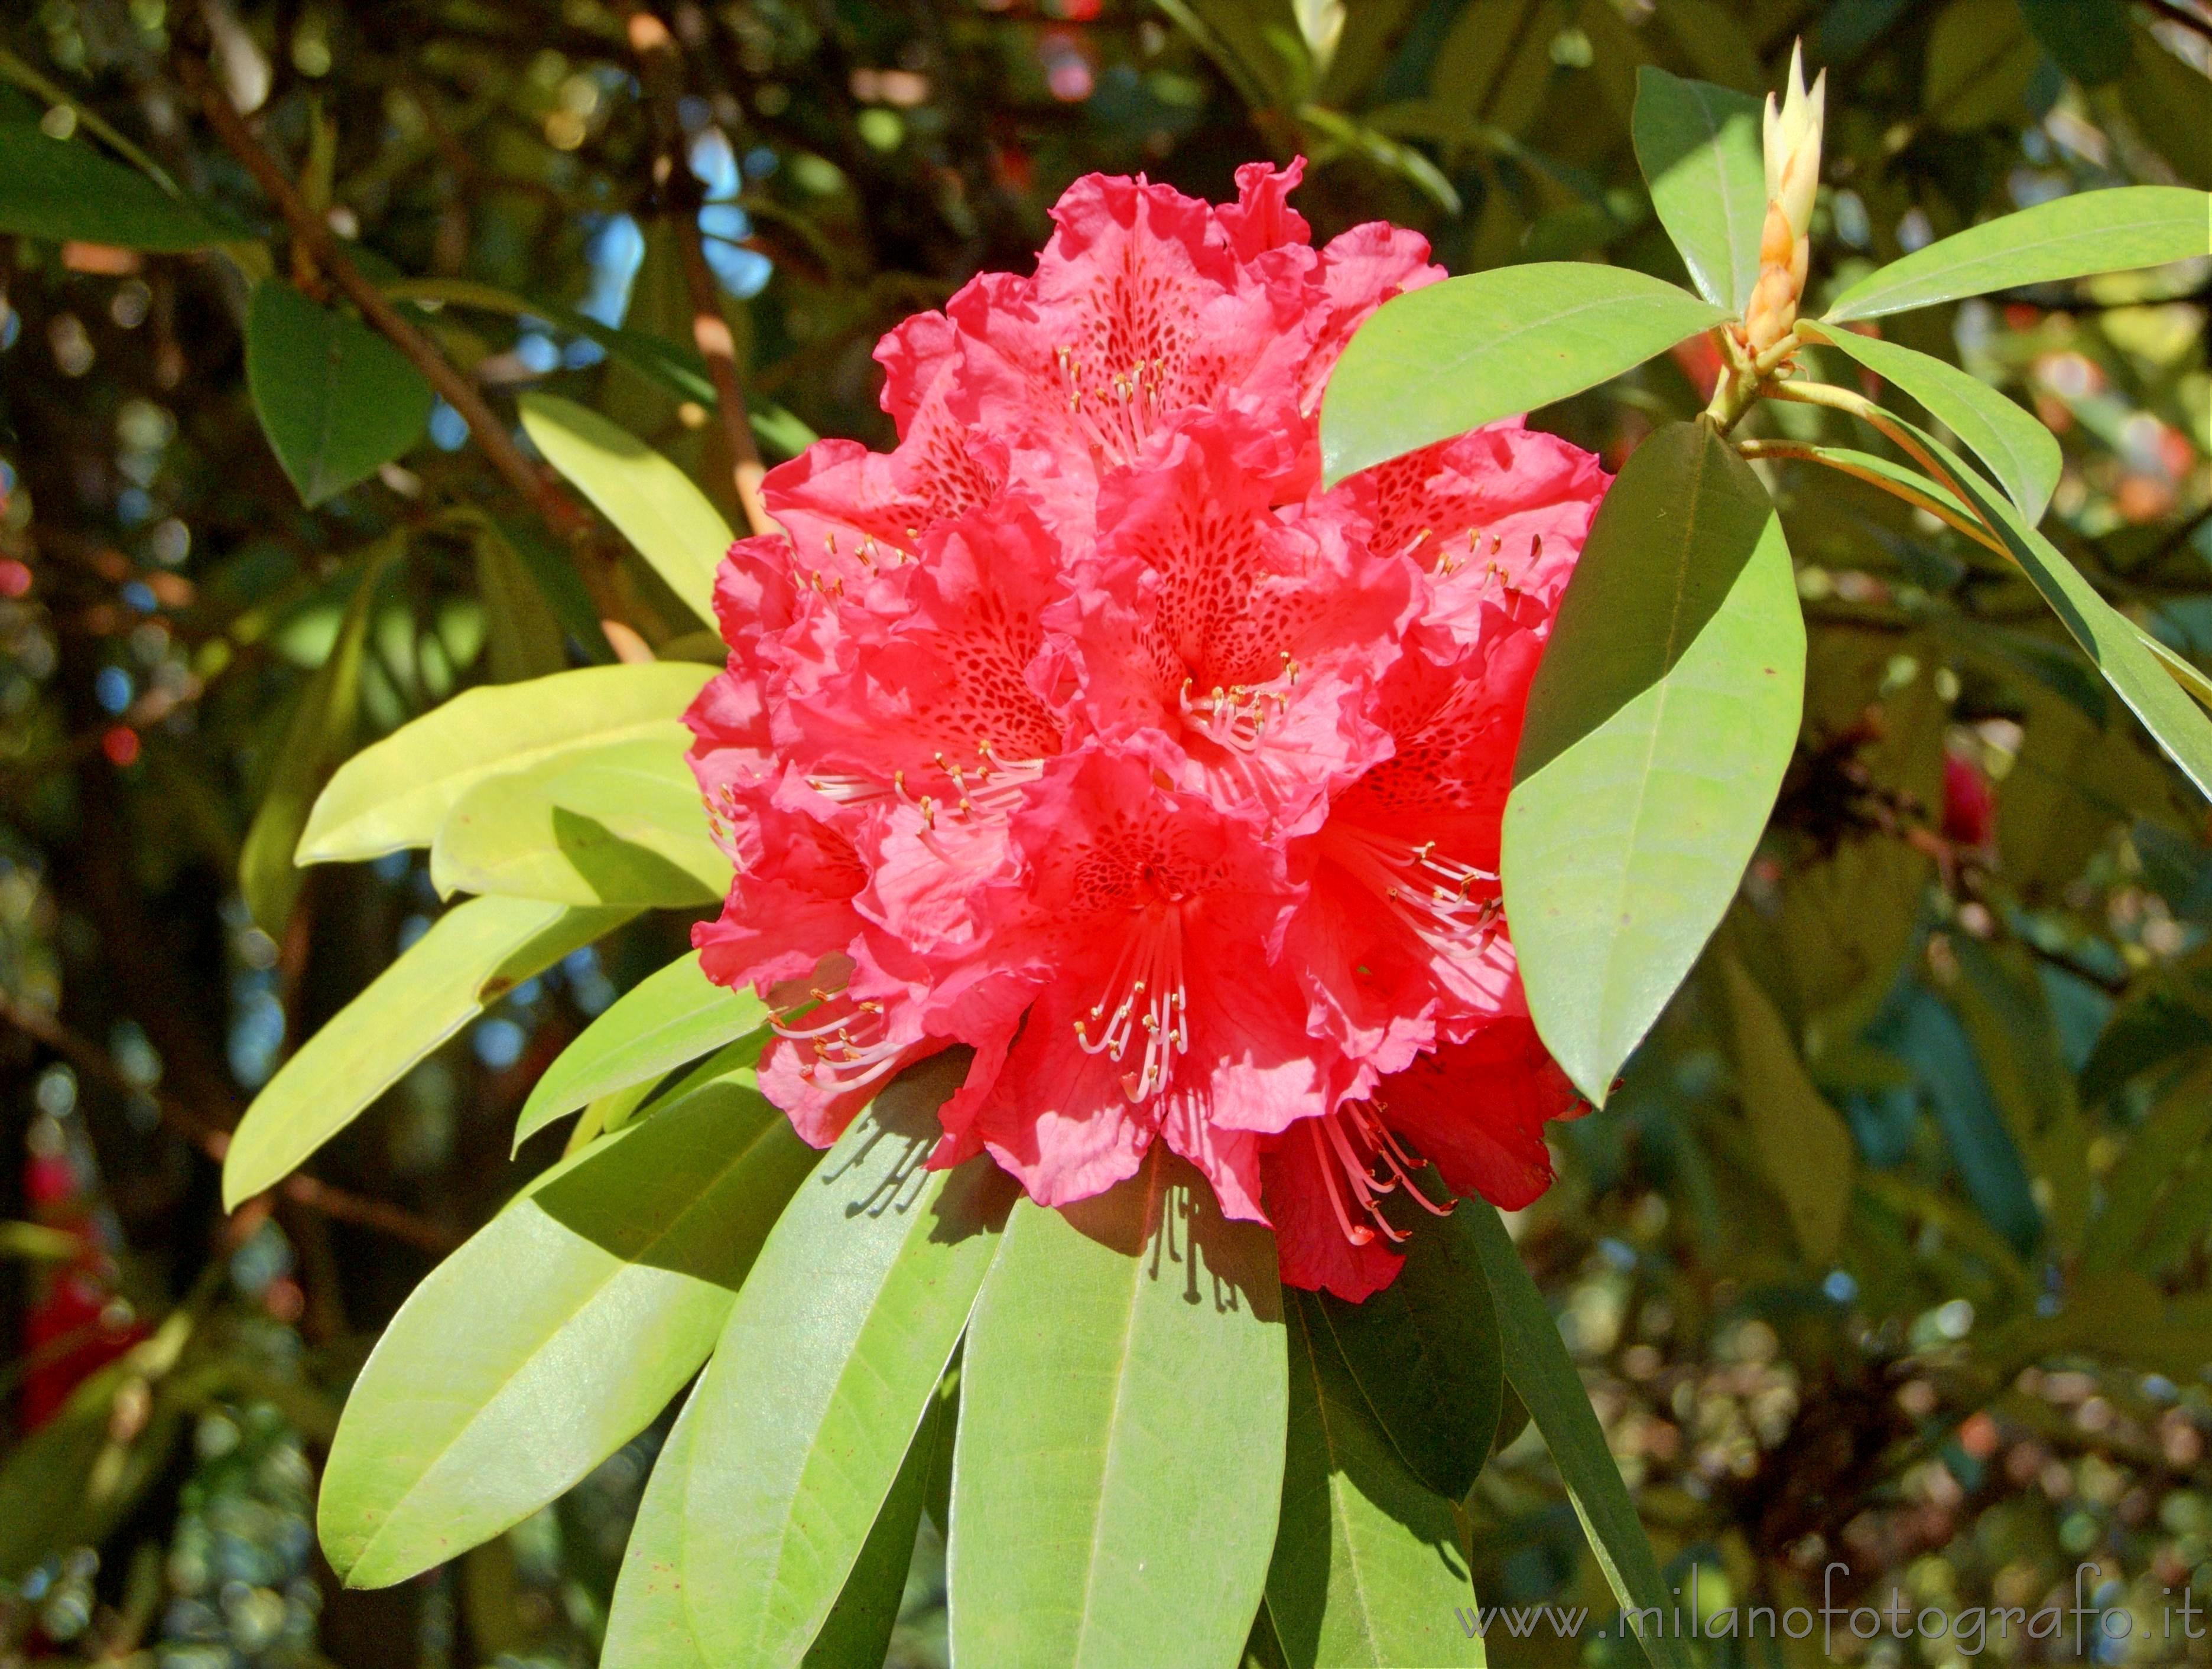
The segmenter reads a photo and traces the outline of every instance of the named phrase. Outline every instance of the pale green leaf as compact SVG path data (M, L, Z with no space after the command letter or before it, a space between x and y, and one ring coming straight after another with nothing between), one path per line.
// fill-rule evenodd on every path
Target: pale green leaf
M1497 1211L1481 1199L1468 1199L1457 1209L1468 1216L1496 1303L1508 1377L1551 1453L1602 1574L1626 1611L1658 1610L1662 1619L1675 1605L1577 1369L1565 1349L1554 1320ZM1638 1630L1639 1642L1656 1669L1697 1669L1680 1636Z
M319 306L280 279L270 278L255 286L246 325L246 372L253 406L279 462L307 505L317 505L369 476L419 440L433 410L434 394L420 373L384 338L352 315Z
M1659 217L1679 250L1700 294L1734 317L1741 316L1757 282L1765 197L1759 100L1706 82L1680 79L1654 65L1640 66L1632 123L1634 149Z
M1674 286L1632 270L1577 262L1542 261L1453 278L1394 297L1358 331L1331 376L1322 410L1322 431L1325 477L1331 484L1358 470L1507 416L1525 412L1601 383L1725 319L1724 310Z
M1826 331L1808 325L1802 332L1813 341L1826 343L1901 389L1952 431L1978 457L2031 525L2040 520L2063 468L2059 443L2041 422L1997 390L1965 371L1903 345L1846 331Z
M707 1660L693 1630L684 1589L683 1514L700 1400L696 1387L661 1447L633 1523L611 1606L600 1660L602 1669L706 1669ZM852 1665L873 1666L884 1660L902 1599L921 1511L927 1462L951 1417L951 1405L933 1400L841 1593L804 1660L805 1669L852 1669Z
M532 391L519 402L525 431L549 462L590 499L701 621L712 624L714 574L733 537L720 513L684 471L632 434L588 409L554 396Z
M440 893L503 894L579 904L598 903L685 908L719 902L728 889L732 865L713 840L700 788L674 737L611 742L487 778L465 792L447 813L431 848L430 874Z
M854 1124L787 1209L728 1320L700 1390L700 1414L684 1504L684 1591L694 1629L710 1660L796 1669L824 1623L890 1493L998 1247L1014 1185L985 1157L950 1171L922 1168L939 1133L935 1110L965 1076L968 1053L944 1053L902 1074Z
M736 1040L750 1037L750 1053L743 1059L720 1059L723 1071L750 1063L765 1041L768 1006L749 988L734 990L708 980L695 950L649 975L600 1014L542 1073L518 1117L515 1146L553 1120L604 1094L653 1078Z
M2128 186L2075 193L1978 225L1938 240L1858 280L1837 298L1824 317L1831 323L1870 318L1995 290L2166 264L2212 252L2212 193L2179 186Z
M353 1388L331 1451L319 1503L319 1532L331 1563L352 1587L386 1587L440 1563L511 1526L565 1490L650 1422L705 1359L783 1202L818 1161L780 1112L756 1093L729 1088L610 1137L555 1168L422 1281L386 1329Z
M1235 1661L1261 1598L1276 1526L1286 1413L1285 1332L1273 1236L1257 1225L1224 1219L1204 1178L1157 1143L1138 1174L1108 1193L1056 1211L1020 1200L977 1305L964 1352L948 1551L952 1657L1002 1669L1216 1669Z
M1701 422L1660 429L1633 454L1601 507L1533 685L1502 836L1504 905L1532 1016L1549 1048L1586 1096L1601 1105L1618 1071L1686 975L1735 893L1794 750L1802 701L1806 636L1779 521L1751 468Z
M1276 1648L1288 1669L1390 1669L1414 1664L1441 1669L1486 1664L1484 1642L1459 1620L1476 1602L1449 1502L1423 1489L1379 1428L1331 1339L1329 1327L1312 1295L1295 1294L1286 1306L1290 1389L1279 1521L1267 1579L1267 1612Z
M300 842L298 861L305 863L360 859L432 844L449 810L471 786L490 776L622 740L658 740L679 750L690 743L682 716L710 675L708 670L688 662L586 667L522 683L468 689L345 762L317 800Z
M708 1669L693 1630L684 1592L683 1510L698 1414L699 1395L694 1386L660 1449L633 1520L610 1607L600 1657L601 1669Z
M406 1071L474 1019L486 1003L630 918L624 908L576 908L525 900L488 898L467 901L448 911L291 1056L252 1102L231 1139L224 1163L223 1188L226 1210L275 1184L361 1114Z

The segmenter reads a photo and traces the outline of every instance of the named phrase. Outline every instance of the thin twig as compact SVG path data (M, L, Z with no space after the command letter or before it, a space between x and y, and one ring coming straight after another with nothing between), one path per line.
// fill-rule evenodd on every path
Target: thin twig
M127 1094L144 1094L173 1130L212 1162L221 1163L229 1147L230 1132L172 1097L137 1083L121 1071L106 1052L44 1011L0 992L0 1018L64 1058L89 1076ZM331 1218L358 1223L439 1255L451 1251L459 1241L446 1230L398 1206L342 1190L297 1173L274 1191L285 1200ZM259 1209L258 1197L240 1205L240 1213Z
M1768 391L1770 397L1785 401L1823 406L1857 416L1907 452L1925 471L1970 510L1973 508L1972 499L1954 476L1901 424L1870 401L1850 391L1821 382L1774 384ZM2000 537L1996 528L1977 510L1976 516L1992 540Z
M325 222L316 215L289 178L258 140L204 64L188 51L177 55L179 72L222 144L246 167L319 266L360 310L364 319L398 349L459 415L495 470L563 538L574 538L587 524L583 513L547 475L530 464L474 385L360 272Z
M2009 553L1978 526L1969 523L1936 499L1915 492L1905 485L1876 471L1852 464L1809 445L1778 440L1751 440L1737 443L1739 453L1747 458L1778 458L1814 462L1863 481L1918 509L1923 510L1995 553L2009 560Z
M720 309L715 280L706 259L698 217L704 201L702 184L688 166L678 108L685 80L681 50L665 22L639 5L630 11L627 29L653 110L658 149L653 166L654 185L678 239L693 314L693 337L714 385L721 433L732 461L733 485L750 531L757 536L778 531L761 496L760 484L764 473L737 366L733 337Z

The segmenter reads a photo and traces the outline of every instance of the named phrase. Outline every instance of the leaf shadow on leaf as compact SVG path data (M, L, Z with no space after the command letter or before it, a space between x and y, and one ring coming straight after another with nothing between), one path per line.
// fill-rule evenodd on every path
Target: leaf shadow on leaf
M661 853L621 836L599 820L556 804L550 808L550 825L556 847L576 872L603 900L660 903L671 900L686 900L706 905L715 901L714 895L696 876Z
M783 1114L750 1087L728 1081L705 1086L664 1116L648 1118L538 1188L528 1203L571 1232L627 1263L661 1269L736 1290L754 1260L757 1240L730 1233L726 1187L756 1167L787 1174L783 1162L806 1162L807 1151ZM717 1122L732 1126L715 1149L721 1176L703 1187L698 1176L701 1126ZM651 1206L673 1191L687 1196L673 1216Z
M1672 672L1720 610L1763 537L1774 511L1759 478L1707 423L1683 422L1659 430L1633 454L1600 507L1553 629L1551 650L1539 665L1515 769L1516 781L1524 781Z
M1282 1321L1281 1290L1274 1274L1273 1236L1264 1232L1267 1257L1255 1260L1254 1225L1235 1224L1223 1216L1211 1188L1194 1168L1157 1142L1137 1174L1103 1193L1058 1208L1067 1223L1085 1237L1121 1254L1146 1261L1145 1278L1153 1282L1180 1280L1186 1304L1212 1303L1217 1314L1246 1309L1265 1325Z
M926 1162L942 1134L937 1111L964 1080L974 1053L967 1045L954 1045L908 1067L878 1094L870 1107L870 1133L833 1169L824 1168L809 1186L852 1188L851 1178L866 1183L843 1206L847 1218L910 1212L923 1194ZM1013 1179L993 1167L989 1176L972 1191L948 1186L927 1207L934 1221L929 1240L934 1244L955 1244L978 1235L1000 1233L1020 1190ZM899 1144L902 1150L888 1165L876 1151L885 1142Z

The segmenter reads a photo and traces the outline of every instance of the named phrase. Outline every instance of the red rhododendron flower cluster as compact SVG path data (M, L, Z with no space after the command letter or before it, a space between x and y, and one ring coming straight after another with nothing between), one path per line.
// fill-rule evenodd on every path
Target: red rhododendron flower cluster
M1575 1103L1528 1020L1495 881L1501 819L1530 675L1607 477L1591 455L1512 422L1488 427L1322 489L1316 419L1323 383L1352 330L1389 296L1442 277L1417 234L1376 223L1317 248L1285 198L1300 171L1241 170L1237 202L1217 208L1140 179L1091 177L1069 188L1034 277L987 274L879 345L899 444L889 455L828 440L767 476L766 502L787 535L738 541L721 572L716 601L731 658L691 712L695 765L737 875L721 919L695 935L712 978L757 986L781 1016L759 1081L809 1141L826 1144L902 1064L957 1042L975 1051L964 1084L941 1109L940 1165L987 1150L1046 1205L1094 1195L1133 1173L1156 1138L1204 1170L1226 1213L1274 1226L1285 1280L1361 1298L1393 1278L1403 1234L1376 1206L1431 1160L1452 1188L1523 1206L1551 1180L1542 1125Z

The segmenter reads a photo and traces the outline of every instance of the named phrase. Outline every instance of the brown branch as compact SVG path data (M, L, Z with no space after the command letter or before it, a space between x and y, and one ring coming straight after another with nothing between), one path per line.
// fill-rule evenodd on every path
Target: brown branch
M230 1132L170 1096L147 1089L125 1075L106 1052L44 1011L0 992L0 1018L72 1063L86 1074L125 1093L147 1095L167 1125L208 1158L220 1165L229 1147ZM336 1188L303 1174L295 1174L273 1192L289 1203L331 1218L371 1228L440 1256L452 1250L459 1241L444 1229L395 1205ZM266 1210L266 1195L242 1203L239 1213Z
M588 525L583 513L549 476L529 462L474 385L363 276L270 153L261 145L204 63L191 52L178 54L179 72L216 136L253 177L316 264L360 310L365 319L397 348L460 416L495 470L564 538L575 539Z
M627 31L653 106L658 148L653 165L654 185L678 238L693 314L693 337L714 385L722 438L731 458L734 488L750 531L757 536L778 531L761 497L760 484L764 473L737 366L733 337L721 311L715 280L707 262L697 217L704 202L702 185L687 164L678 109L685 79L681 49L665 22L641 5L630 11Z

